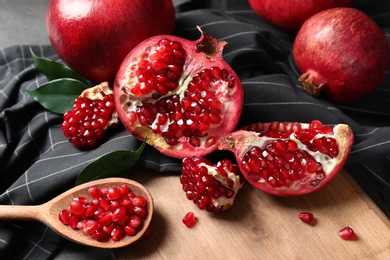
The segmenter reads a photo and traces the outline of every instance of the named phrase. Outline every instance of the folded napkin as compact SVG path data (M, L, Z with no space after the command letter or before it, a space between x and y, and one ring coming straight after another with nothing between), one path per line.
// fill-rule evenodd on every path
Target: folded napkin
M355 135L355 141L349 158L346 165L348 171L373 199L386 215L390 217L390 74L375 92L360 102L352 105L338 105L322 97L312 97L303 92L297 80L299 73L295 67L291 54L294 35L283 31L267 23L251 11L246 1L212 0L199 1L193 0L177 7L177 35L194 40L200 38L200 33L196 28L197 24L208 34L229 42L224 51L224 57L241 78L245 91L245 103L239 126L256 122L275 121L290 121L309 122L316 118L327 124L347 123L351 126ZM46 78L35 69L29 50L30 47L39 56L61 61L50 46L26 46L20 45L0 50L0 204L26 205L41 204L73 186L80 171L89 163L98 157L111 151L120 149L135 150L142 144L121 127L111 132L106 141L96 149L89 151L81 151L77 149L64 138L61 130L62 116L51 113L42 108L25 90L34 89L46 82ZM60 250L58 246L62 239L42 223L14 221L0 221L0 259L44 259L55 258ZM152 147L147 146L138 163L142 167L155 170L157 175L166 172L179 172L182 161L162 155ZM367 13L379 24L390 39L390 2L386 0L357 0L354 7Z

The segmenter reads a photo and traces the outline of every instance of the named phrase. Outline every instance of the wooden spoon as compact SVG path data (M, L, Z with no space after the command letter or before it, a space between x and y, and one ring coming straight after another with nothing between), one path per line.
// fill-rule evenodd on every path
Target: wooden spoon
M150 223L152 218L154 208L153 199L151 195L145 187L139 183L125 178L106 178L82 184L75 187L63 193L49 201L41 205L24 206L12 205L0 205L0 219L17 220L33 220L43 222L63 237L77 243L100 248L117 248L126 246L136 241L144 234ZM90 236L85 234L80 230L75 230L68 226L61 223L58 217L61 210L67 209L72 199L76 197L84 197L91 201L92 199L87 191L89 187L94 186L101 188L104 187L115 186L119 187L123 184L127 184L134 193L134 194L143 196L147 201L147 211L148 213L141 230L134 236L125 236L122 240L118 241L109 240L102 242L97 241Z

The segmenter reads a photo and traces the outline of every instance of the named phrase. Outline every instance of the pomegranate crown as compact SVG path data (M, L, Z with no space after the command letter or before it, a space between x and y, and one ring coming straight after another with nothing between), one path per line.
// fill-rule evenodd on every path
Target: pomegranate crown
M209 36L199 27L201 26L197 26L198 30L200 31L202 35L199 41L196 45L196 52L198 53L202 52L205 53L205 54L208 59L212 59L216 57L221 56L224 46L228 44L228 42L224 41L218 41L215 37L211 36Z

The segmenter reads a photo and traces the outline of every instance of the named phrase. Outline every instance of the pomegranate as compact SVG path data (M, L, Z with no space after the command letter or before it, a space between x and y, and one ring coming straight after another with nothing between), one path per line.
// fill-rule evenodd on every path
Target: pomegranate
M249 0L249 4L253 11L260 16L269 22L285 30L293 32L297 32L304 22L306 20L313 15L323 10L335 7L347 7L352 5L353 0L291 0L287 1L281 0Z
M356 102L373 92L384 79L387 70L389 53L387 40L383 32L374 21L361 11L351 8L333 8L318 13L307 20L300 29L295 39L293 47L293 57L298 69L303 73L299 78L305 91L312 95L317 95L322 92L333 101L346 104Z
M188 199L193 201L200 209L209 211L210 212L218 212L226 210L232 206L235 198L240 188L242 187L244 179L239 171L238 167L226 159L220 161L214 165L208 160L202 157L192 157L183 159L180 181Z
M315 120L309 124L290 122L257 123L243 128L228 135L219 141L219 149L232 151L235 155L240 169L246 180L259 189L271 194L285 196L301 195L313 192L325 186L341 169L347 160L353 141L353 133L348 125L340 124L333 126L324 126L319 120Z
M193 41L170 35L164 35L152 37L144 41L132 50L121 65L114 84L114 98L119 118L130 133L141 140L144 140L164 154L177 158L183 158L195 156L203 156L217 149L217 142L221 137L234 130L238 122L243 105L243 90L240 80L234 71L222 58L222 51L227 42L223 41L219 42L213 37L207 35L198 28L202 34L199 40Z
M171 0L87 0L51 0L48 6L46 20L47 33L52 46L62 60L71 68L88 79L97 83L114 80L117 71L122 61L131 49L144 39L154 35L174 33L175 24L175 10Z
M74 102L73 109L65 113L63 117L62 130L66 138L76 147L84 149L91 148L95 148L103 138L106 130L110 127L115 127L119 122L113 98L113 93L107 82L102 82L102 83L93 87L84 90Z
M135 236L139 231L147 214L146 206L147 202L145 198L139 195L134 194L130 188L125 183L120 187L106 187L100 188L93 186L88 189L88 193L92 197L92 201L88 201L87 198L81 197L73 198L67 209L63 209L59 214L59 221L65 225L67 225L76 230L82 230L84 234L89 235L94 239L98 241L106 241L110 239L117 241L121 240L126 235L131 236Z

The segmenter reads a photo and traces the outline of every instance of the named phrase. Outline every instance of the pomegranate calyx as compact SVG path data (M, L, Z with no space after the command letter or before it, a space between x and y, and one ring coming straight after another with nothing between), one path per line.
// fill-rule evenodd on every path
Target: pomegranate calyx
M196 44L196 53L200 53L203 52L209 60L219 56L222 56L223 47L229 43L225 41L218 41L215 37L207 35L199 26L197 26L198 30L202 33L202 35L200 39Z
M310 95L312 96L316 96L319 95L319 94L324 87L324 84L322 83L317 86L314 82L315 80L314 76L311 75L310 72L307 72L303 74L298 79L302 86L304 91Z

